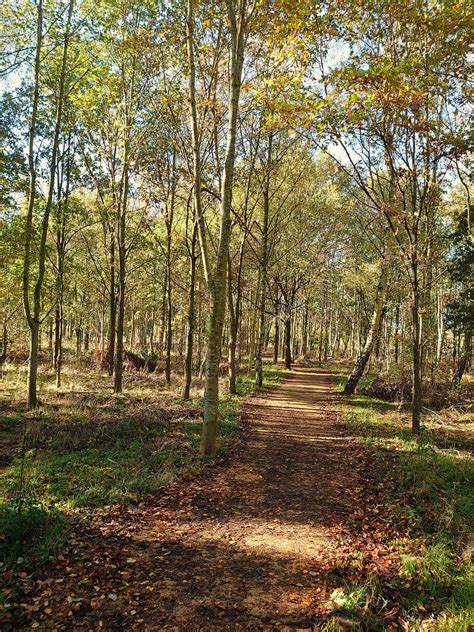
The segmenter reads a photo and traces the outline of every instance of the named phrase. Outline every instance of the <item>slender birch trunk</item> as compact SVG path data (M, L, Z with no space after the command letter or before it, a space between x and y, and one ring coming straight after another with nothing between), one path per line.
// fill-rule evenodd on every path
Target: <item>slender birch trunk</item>
M371 355L372 351L380 336L382 320L385 308L389 268L389 251L387 247L385 251L375 297L375 304L369 332L363 348L349 377L343 390L343 394L348 395L354 393L359 381L363 374Z
M272 154L272 145L273 135L271 132L268 137L267 159L266 172L263 185L263 210L261 244L260 256L261 278L259 304L258 308L259 312L259 330L255 356L256 386L263 387L263 365L262 356L265 339L265 310L267 286L268 244L268 234L270 203L270 185Z
M415 435L420 433L421 425L422 393L422 328L417 271L417 266L415 266L412 293L412 356L413 360L412 373L412 431Z
M58 156L59 142L65 96L65 91L68 51L70 36L70 30L74 0L70 0L66 25L61 63L51 155L49 167L49 180L44 212L41 224L40 239L38 257L38 270L33 292L33 306L31 306L30 292L31 250L33 235L33 218L36 195L36 172L34 146L37 123L39 96L40 70L41 63L43 36L43 1L39 0L37 15L37 31L35 51L34 74L34 82L29 133L28 158L30 180L29 186L25 235L24 263L23 268L23 299L26 318L30 331L30 347L27 390L28 394L27 404L29 409L33 409L38 405L37 394L37 384L39 337L41 318L41 296L45 272L48 228L53 199Z
M197 229L197 223L194 222L193 232L191 241L190 258L189 298L187 320L188 324L187 331L187 338L185 364L185 369L183 393L183 399L188 400L190 396L190 391L192 379L194 331L195 327L195 296L196 274L196 264L197 260L196 253Z
M130 139L130 129L131 123L128 111L125 120L125 132L122 174L117 212L117 243L118 265L118 294L116 340L114 370L114 392L118 394L122 392L123 380L124 342L125 304L126 278L126 261L127 257L126 246L127 211L129 187L129 161Z
M166 253L167 285L166 283L167 305L167 312L168 316L167 320L166 343L165 366L165 380L168 385L171 381L171 361L172 339L172 293L171 264L172 231L173 225L175 200L176 178L176 152L173 152L172 169L172 180L169 203L169 208L167 208L166 221L167 242Z
M201 449L202 455L211 456L215 455L217 440L219 391L218 380L223 326L226 300L227 260L231 229L231 213L237 125L241 84L246 24L246 0L239 0L236 10L233 0L227 0L226 4L231 36L231 52L229 86L229 115L223 177L221 191L221 214L220 233L215 268L210 285L211 302L208 335L208 346L206 360L206 373L203 410L203 427Z

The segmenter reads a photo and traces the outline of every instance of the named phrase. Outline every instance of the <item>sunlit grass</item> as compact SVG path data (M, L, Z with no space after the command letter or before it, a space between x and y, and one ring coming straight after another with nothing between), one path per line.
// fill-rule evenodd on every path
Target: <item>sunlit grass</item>
M110 379L93 371L80 373L76 382L67 383L75 374L67 375L63 388L43 387L42 392L47 394L38 410L27 412L21 400L12 401L0 418L0 437L6 436L11 447L11 461L0 474L0 564L19 559L23 565L37 564L53 555L60 544L66 515L73 513L80 516L82 512L106 505L137 502L146 495L154 492L173 478L185 472L198 472L202 463L199 448L202 423L200 413L202 401L199 384L193 388L194 399L184 403L179 394L181 386L177 378L171 390L164 387L160 375L126 375L126 393L117 397L110 392ZM257 390L252 376L242 375L238 377L238 396L222 393L220 403L218 453L224 453L240 434L240 410L243 397L250 396ZM285 373L273 367L265 367L265 388L281 380ZM0 386L4 396L13 391L14 374ZM26 428L25 450L22 457L23 432Z
M371 446L378 464L377 470L388 501L391 493L396 495L398 506L396 510L404 519L408 518L412 527L411 538L418 543L417 550L401 556L400 581L417 587L415 591L407 591L403 605L412 616L410 629L431 630L466 630L466 622L474 623L474 579L471 553L465 549L474 519L474 462L469 450L473 445L471 429L462 421L462 432L457 428L440 436L438 423L427 417L420 437L414 437L410 429L410 419L406 407L361 395L348 397L345 419L355 437ZM425 625L422 614L431 610L439 614L428 617Z
M202 464L199 448L202 423L200 385L194 385L192 401L184 402L180 396L181 382L175 375L172 388L164 388L161 376L142 374L126 375L126 392L116 397L110 391L110 378L88 370L80 375L74 385L67 382L59 391L51 387L39 409L28 413L22 403L12 403L0 418L0 436L7 435L12 447L12 461L0 473L0 498L3 502L4 531L17 520L14 507L20 503L20 512L24 514L24 505L31 504L31 523L43 519L44 528L53 523L47 518L49 510L79 513L85 509L120 503L134 503L144 496L157 490L177 475L197 472ZM240 411L243 399L256 392L253 375L241 374L237 382L238 395L220 394L218 453L223 454L237 438L241 430ZM286 373L277 367L264 366L264 389L278 383ZM0 385L3 393L8 392L12 384L11 379ZM23 431L26 427L26 440L22 457ZM29 517L25 516L19 521L28 527Z

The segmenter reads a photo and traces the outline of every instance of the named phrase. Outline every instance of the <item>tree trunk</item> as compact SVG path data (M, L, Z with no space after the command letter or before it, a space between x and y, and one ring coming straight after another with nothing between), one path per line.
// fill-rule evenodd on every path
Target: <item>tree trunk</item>
M265 338L265 312L267 285L268 243L268 233L270 202L270 184L272 157L272 148L273 134L269 132L268 139L266 170L263 186L263 211L261 235L260 266L260 276L261 280L259 302L259 330L255 355L256 387L263 387L263 364L262 357Z
M216 450L218 422L218 381L223 325L226 301L226 270L231 228L231 214L236 138L244 49L246 19L245 14L245 3L239 6L239 13L238 17L232 0L226 0L231 37L230 89L229 100L229 116L225 157L221 191L221 213L220 234L214 273L210 285L211 300L207 355L206 360L206 374L203 409L203 425L201 451L204 456L213 456Z
M232 287L232 276L230 256L228 258L228 266L227 271L228 275L227 290L227 295L229 315L229 333L228 356L228 368L229 394L236 395L236 351L238 327L237 321L238 317L236 308L234 307Z
M229 329L228 363L229 393L234 395L237 393L236 384L237 375L236 356L239 328L241 320L242 304L242 276L246 236L245 234L240 243L235 292L236 296L234 305L232 281L232 274L229 254L228 261L228 287Z
M322 366L323 352L324 341L323 340L324 328L324 324L326 308L326 295L324 290L323 297L323 302L321 307L320 322L319 330L318 351L318 363L320 367Z
M54 351L54 364L56 383L57 388L61 388L62 356L62 340L63 336L62 315L62 300L58 297L58 304L55 311L55 328Z
M155 353L154 337L155 321L155 304L153 304L151 320L150 332L149 339L149 350L151 354Z
M412 395L412 432L419 435L421 424L422 394L422 363L421 340L421 327L419 297L418 289L415 283L413 290L412 298L413 302L412 307L413 331L412 336L412 343L413 347L412 352L413 356L412 379L413 392Z
M38 359L39 337L39 323L34 322L30 328L30 351L28 373L28 408L34 408L38 406L37 391L37 381Z
M195 254L197 237L197 226L195 221L192 238L190 256L190 270L189 293L188 312L187 319L188 323L186 352L185 363L185 369L183 393L183 399L188 400L190 397L190 389L192 381L193 355L193 347L195 320L195 294L196 272L196 260L197 258Z
M4 320L2 327L2 348L0 356L0 379L4 378L3 377L3 371L5 362L7 357L8 345L8 329L7 320Z
M437 297L437 320L436 318L437 326L436 353L435 367L438 367L440 363L441 359L444 339L445 333L445 327L443 311L443 298L440 290Z
M125 240L126 221L125 220L125 209L120 206L118 221L118 237L117 241L118 247L118 301L116 319L117 323L116 332L116 341L114 367L114 392L118 394L122 392L123 374L124 336L125 306L125 290L126 284L125 267L126 263Z
M124 171L121 186L121 192L118 210L117 227L118 269L118 300L117 319L116 340L114 373L114 391L117 395L122 392L123 384L124 333L125 311L126 269L126 216L128 192L128 140L126 140L125 145L123 167ZM130 130L130 124L128 120L125 126L127 136Z
M173 183L171 187L171 198L167 212L166 224L167 234L167 249L166 253L167 279L166 289L167 301L167 319L166 342L165 367L165 380L168 385L171 381L171 369L172 331L172 292L171 269L171 256L172 234L172 229L174 210L175 171L176 163L176 153L173 151Z
M461 353L459 355L459 359L457 363L454 371L451 385L451 389L455 390L455 389L459 388L462 378L467 369L469 365L470 360L472 351L472 335L470 331L464 332L464 346Z
M41 226L38 256L38 270L33 292L33 311L30 302L31 243L33 236L33 215L35 203L36 173L34 150L34 144L36 132L37 111L39 99L39 79L42 49L43 2L39 0L37 19L37 33L34 68L34 84L32 102L32 110L30 122L28 156L30 179L28 198L28 206L25 231L25 251L23 273L23 296L26 319L30 329L30 352L28 374L28 409L37 407L37 381L39 338L41 307L41 295L45 272L47 240L50 214L52 206L59 145L59 139L62 122L62 117L65 95L67 60L70 35L70 28L74 4L73 0L69 2L67 21L65 30L60 72L50 163L48 188Z
M52 318L48 318L48 351L50 355L53 355L53 322ZM54 363L54 359L53 357L53 361Z
M363 348L357 360L353 370L347 381L343 391L343 395L348 395L353 394L363 373L371 355L373 348L380 336L381 327L385 305L387 289L389 260L389 255L388 248L386 248L382 264L379 280L376 290L375 305L369 332Z
M301 350L301 354L303 358L307 358L308 348L308 325L309 311L308 306L305 302L303 317L302 333Z
M163 358L165 343L166 320L167 312L167 290L166 290L168 282L167 281L167 270L165 270L163 282L162 292L161 309L159 331L158 347L158 351L157 355L160 360Z
M324 363L326 364L328 360L329 348L331 321L332 314L329 308L328 303L328 290L327 285L325 289L326 299L325 297L326 305L325 317L324 330Z
M291 345L291 315L287 314L285 318L284 339L285 368L289 370L291 369L292 362Z
M123 380L124 345L125 303L127 252L127 221L129 186L130 151L132 120L132 110L134 102L134 71L135 57L130 67L132 74L130 79L124 76L125 71L122 63L122 85L128 88L122 91L124 95L123 134L123 148L121 158L121 166L122 170L118 195L115 200L116 208L116 222L118 269L118 295L116 341L114 371L114 391L117 395L122 392Z
M137 330L136 315L135 302L136 301L132 300L131 305L131 323L130 334L129 339L127 336L128 345L129 349L134 352L136 348L136 328Z
M117 298L115 272L115 237L111 231L110 242L109 281L109 324L107 362L109 376L112 376L114 371L115 355L116 320L117 308Z
M278 362L279 337L279 319L278 314L275 318L274 323L274 334L273 355L273 364L277 364Z
M80 320L76 325L75 334L76 332L76 355L80 356L82 344L82 334L83 336L82 327L82 321Z
M397 365L399 361L399 349L400 327L400 306L398 303L395 308L395 324L394 347L394 360Z

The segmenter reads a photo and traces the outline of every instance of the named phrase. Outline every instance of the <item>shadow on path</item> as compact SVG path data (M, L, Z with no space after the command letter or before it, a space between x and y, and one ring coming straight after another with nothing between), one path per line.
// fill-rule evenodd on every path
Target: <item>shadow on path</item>
M296 368L282 384L259 398L250 398L243 411L248 422L248 438L230 462L204 469L203 474L188 482L178 481L162 494L134 508L120 508L87 529L76 548L78 570L70 559L57 565L53 577L45 576L42 588L47 588L50 616L41 609L37 619L41 629L171 630L239 630L312 629L311 622L324 593L324 575L338 557L338 538L344 534L343 524L355 508L354 489L358 483L358 449L338 421L336 387L329 373L317 368ZM65 576L69 601L54 591L57 579ZM117 578L122 582L117 590Z

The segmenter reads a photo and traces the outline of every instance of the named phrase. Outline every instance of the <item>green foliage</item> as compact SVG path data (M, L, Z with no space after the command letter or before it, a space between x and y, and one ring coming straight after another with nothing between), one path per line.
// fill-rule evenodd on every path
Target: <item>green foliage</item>
M51 450L41 451L37 456L33 455L25 469L29 488L36 493L42 493L47 497L74 506L97 506L119 502L130 502L151 491L168 480L174 472L174 463L180 461L179 455L167 450L154 450L141 441L136 441L124 446L118 436L115 445L109 448L89 448L57 453ZM8 482L8 486L13 490L17 485L18 464L14 469L13 475Z
M338 607L342 609L351 611L359 609L365 605L367 597L367 586L355 585L336 589L331 593L331 598Z
M238 377L237 384L237 388L239 396L247 396L251 395L255 392L263 390L273 386L278 383L288 375L288 371L278 368L270 368L265 365L264 368L264 380L262 388L256 387L255 382L255 376L253 372L248 375L242 375Z
M40 563L46 560L57 551L61 544L63 536L63 530L66 523L65 517L56 507L46 505L37 498L29 497L13 498L0 505L0 558L5 562L12 562L18 559L22 563L27 565L32 562Z
M449 273L454 284L456 292L455 300L451 301L447 307L447 318L448 326L457 332L461 331L471 335L474 321L474 292L471 281L471 271L474 265L474 247L468 223L467 208L456 219L455 229L450 236L452 245L449 267Z
M451 613L443 614L435 620L429 622L429 632L467 632L474 623L474 612L466 612L461 614ZM414 626L412 630L420 630L420 632L426 631L427 627Z
M15 205L13 194L22 190L25 188L25 158L22 153L21 148L21 134L19 130L20 105L17 98L11 92L4 92L0 101L0 206L1 210L10 209Z
M327 632L340 630L342 622L344 620L344 629L353 630L383 630L384 626L376 615L373 614L375 608L373 603L376 593L373 586L369 583L365 584L355 584L349 583L336 589L331 593L330 598L333 605L332 615L324 627Z
M18 413L13 414L0 414L0 433L4 432L9 433L13 432L16 428L22 416Z
M447 541L443 540L439 540L427 546L424 550L422 556L417 557L408 555L402 556L402 562L400 572L403 578L407 578L413 582L417 582L431 596L438 598L442 598L444 594L449 589L453 579L454 563L452 550ZM416 599L421 599L418 595Z
M374 448L377 461L388 502L392 494L396 494L396 512L411 524L412 537L419 540L418 551L401 555L400 579L403 583L418 588L408 592L405 599L405 607L414 614L421 607L437 605L436 609L442 613L428 630L464 630L466 622L473 616L474 591L473 572L470 560L462 560L460 554L474 517L474 499L472 493L474 482L474 464L467 449L473 447L469 440L440 438L435 431L425 428L417 440L411 435L408 422L400 413L400 407L374 398L357 395L348 399L349 409L345 417L355 434ZM418 629L418 617L413 617L411 629ZM390 451L397 459L386 459Z
M170 420L140 416L127 417L127 410L123 401L123 418L105 423L88 422L87 418L75 423L70 419L53 433L45 445L28 451L24 461L26 493L33 496L40 496L49 502L59 503L69 507L82 507L99 506L123 502L136 502L143 496L154 491L178 474L198 469L202 459L199 453L201 420L198 416L175 417ZM218 446L219 453L224 453L240 432L240 409L242 398L251 395L256 389L253 376L238 376L238 396L225 395L221 398ZM16 493L19 488L21 473L21 460L17 458L0 479L6 497ZM285 375L284 371L265 367L264 388L277 383ZM193 410L197 416L200 400L195 400Z

